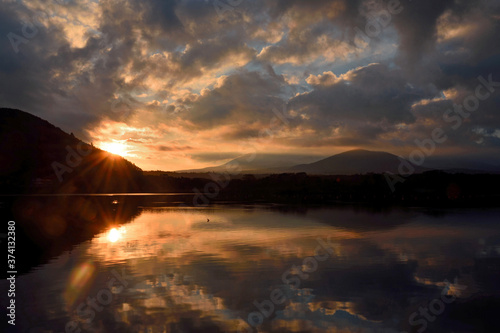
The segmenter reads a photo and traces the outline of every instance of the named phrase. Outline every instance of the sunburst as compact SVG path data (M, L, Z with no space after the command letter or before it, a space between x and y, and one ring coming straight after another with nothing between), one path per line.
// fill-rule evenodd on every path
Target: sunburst
M128 149L127 145L121 142L111 142L101 143L100 148L106 151L123 157L127 156L128 152L127 149Z

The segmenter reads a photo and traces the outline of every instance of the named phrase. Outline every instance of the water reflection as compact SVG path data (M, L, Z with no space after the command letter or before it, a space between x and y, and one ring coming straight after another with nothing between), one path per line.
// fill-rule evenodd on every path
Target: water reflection
M113 228L110 230L109 231L107 235L108 240L113 243L117 242L122 236L122 234L126 232L126 228L124 227L122 227L118 229L117 228Z
M224 332L249 331L253 323L259 323L260 331L293 332L411 332L423 329L427 332L468 332L495 331L498 326L495 316L490 314L499 304L499 261L496 250L500 244L499 210L450 212L438 216L417 210L375 212L350 209L318 209L301 212L282 212L268 209L223 206L204 209L144 208L130 223L110 226L101 233L18 279L19 292L17 299L24 311L23 318L30 318L21 327L53 332L76 331L121 332ZM334 248L327 260L316 262L316 269L308 271L306 258L314 258L319 238ZM431 307L428 320L418 311L443 303L443 311L436 315ZM286 271L297 278L295 284L284 281ZM276 289L280 290L284 302L274 302ZM478 305L485 309L480 314L470 310Z

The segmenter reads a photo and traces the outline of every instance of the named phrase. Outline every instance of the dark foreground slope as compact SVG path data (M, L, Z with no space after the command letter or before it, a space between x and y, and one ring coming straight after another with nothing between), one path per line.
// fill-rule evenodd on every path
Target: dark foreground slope
M0 112L0 193L18 194L23 193L91 193L114 192L128 192L141 190L142 170L123 158L98 149L65 132L46 121L23 111L3 108Z

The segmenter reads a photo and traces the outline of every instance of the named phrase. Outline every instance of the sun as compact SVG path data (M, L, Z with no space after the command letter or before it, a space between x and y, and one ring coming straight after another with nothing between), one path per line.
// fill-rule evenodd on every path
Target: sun
M127 156L127 147L124 143L118 142L106 142L108 143L103 143L100 145L101 149L102 149L113 154L115 154L121 156Z

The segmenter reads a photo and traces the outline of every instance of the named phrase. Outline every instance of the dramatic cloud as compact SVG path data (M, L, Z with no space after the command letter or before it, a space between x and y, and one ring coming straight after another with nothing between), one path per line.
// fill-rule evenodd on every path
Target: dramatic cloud
M500 117L497 112L500 102L500 45L497 41L500 30L500 2L492 0L399 1L395 0L320 0L316 1L282 0L267 1L141 0L65 0L48 2L37 0L1 0L0 14L0 106L19 108L37 115L78 136L99 145L118 140L128 145L131 160L144 168L165 169L200 167L254 150L300 154L310 153L328 155L353 147L375 148L405 155L415 147L415 141L427 138L437 126L446 130L447 139L435 154L484 152L485 156L497 155L500 148ZM457 107L472 102L481 80L491 81L481 91L476 110L457 120Z

